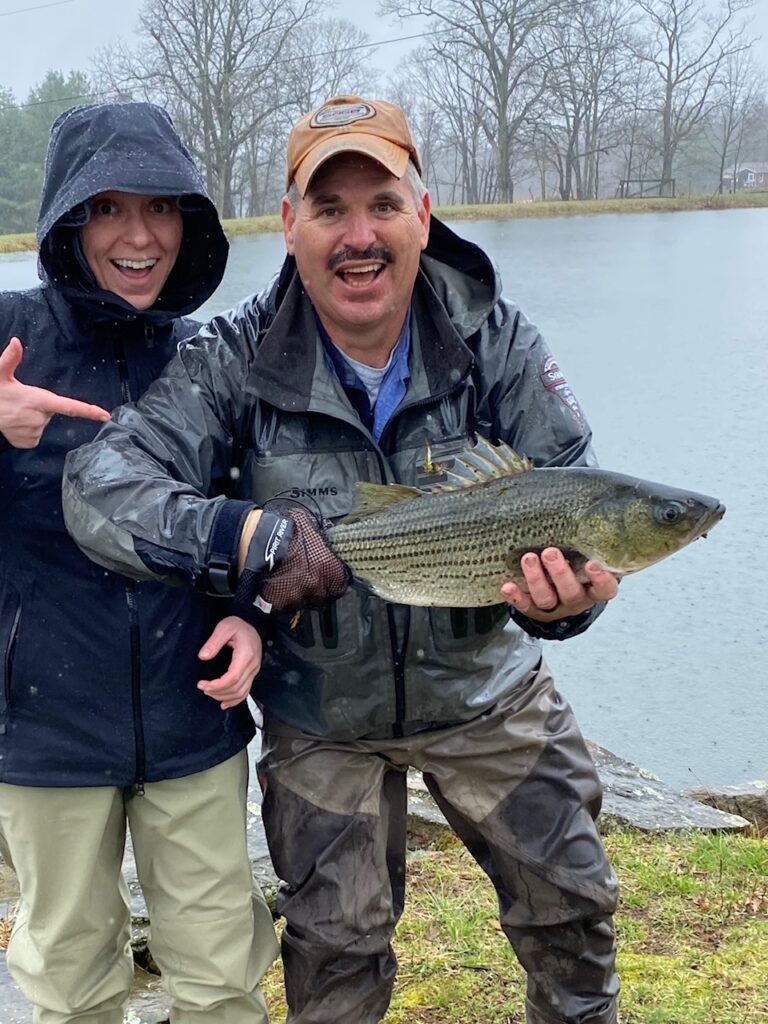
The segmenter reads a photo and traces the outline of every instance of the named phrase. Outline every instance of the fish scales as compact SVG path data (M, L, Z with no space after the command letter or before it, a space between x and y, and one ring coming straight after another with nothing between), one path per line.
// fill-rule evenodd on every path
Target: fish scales
M435 606L474 607L500 603L499 585L510 579L525 583L519 565L522 554L552 546L564 551L581 577L585 560L594 559L619 576L650 565L700 536L723 515L724 509L715 499L591 467L526 469L504 475L426 492L401 488L396 492L386 485L358 485L363 495L374 499L365 510L329 529L328 539L334 551L349 565L355 577L381 598L398 603ZM518 458L504 445L496 450ZM386 503L377 509L377 496Z
M343 523L332 530L329 538L336 553L350 565L356 577L377 582L391 600L413 604L422 603L426 596L431 604L478 606L500 602L499 585L515 573L509 557L518 551L540 550L547 546L570 547L574 542L575 520L581 507L588 503L590 491L587 480L576 481L567 494L562 491L563 470L540 470L533 474L495 480L459 490L431 493L400 503L347 526Z

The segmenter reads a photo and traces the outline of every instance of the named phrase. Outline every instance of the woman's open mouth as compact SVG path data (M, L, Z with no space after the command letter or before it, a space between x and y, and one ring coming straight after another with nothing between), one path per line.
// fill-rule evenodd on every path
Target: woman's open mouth
M111 260L112 265L121 273L130 278L139 279L147 277L159 261L159 258L149 258L141 260L119 259Z

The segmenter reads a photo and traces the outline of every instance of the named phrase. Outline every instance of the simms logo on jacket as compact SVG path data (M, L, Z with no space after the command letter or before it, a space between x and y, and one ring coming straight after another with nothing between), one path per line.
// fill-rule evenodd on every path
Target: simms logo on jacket
M585 417L575 396L565 378L555 358L550 355L545 359L540 375L544 387L549 391L557 395L571 411L580 426L585 424Z
M311 487L302 488L294 487L289 490L289 496L295 500L299 500L303 497L311 497L316 498L333 496L337 496L339 489L335 486Z

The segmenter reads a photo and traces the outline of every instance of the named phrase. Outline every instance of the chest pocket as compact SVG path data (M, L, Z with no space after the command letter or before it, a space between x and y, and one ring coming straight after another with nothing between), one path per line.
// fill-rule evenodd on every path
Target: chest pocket
M428 608L430 628L436 649L444 652L471 649L483 644L487 636L505 625L509 619L507 604L501 604L476 608Z
M250 443L245 445L241 460L237 497L263 504L271 498L278 496L300 501L326 518L335 519L350 512L355 502L356 482L361 479L381 479L380 457L362 431L347 423L324 416L290 415L272 410L266 412L258 426L254 428Z
M349 513L353 507L356 480L365 478L368 460L364 453L341 453L330 456L327 452L301 450L267 453L247 452L244 456L237 496L263 505L271 498L285 498L301 502L325 518L334 519Z

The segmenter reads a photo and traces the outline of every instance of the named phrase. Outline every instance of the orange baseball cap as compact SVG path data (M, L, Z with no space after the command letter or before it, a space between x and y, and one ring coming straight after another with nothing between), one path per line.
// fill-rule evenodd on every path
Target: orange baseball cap
M380 100L365 100L359 97L341 95L328 100L323 105L299 120L293 128L288 139L286 188L295 182L303 198L313 176L324 162L339 153L354 152L370 157L382 165L395 177L403 178L410 158L421 174L420 157L403 111L392 103Z

